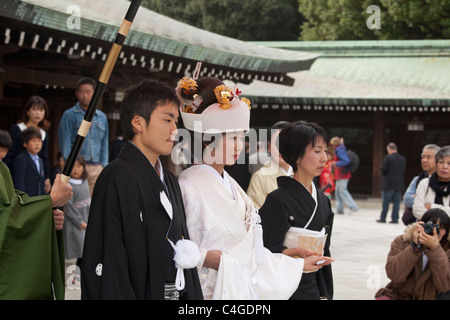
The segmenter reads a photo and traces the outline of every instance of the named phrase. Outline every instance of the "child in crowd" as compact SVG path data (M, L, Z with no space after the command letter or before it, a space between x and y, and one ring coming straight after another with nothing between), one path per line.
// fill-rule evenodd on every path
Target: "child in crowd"
M65 220L63 229L64 231L65 253L65 259L77 259L77 266L81 266L81 259L83 252L83 247L89 212L91 199L90 195L90 191L88 183L88 175L85 166L86 166L86 162L83 156L79 155L74 165L69 182L73 189L73 196L69 202L64 206ZM76 273L72 281L73 285L79 283L80 274Z
M15 189L25 192L30 196L36 196L45 195L44 172L44 166L43 161L38 154L42 147L42 138L41 133L36 127L29 127L23 131L21 136L24 149L15 159L11 167L11 173L13 180Z
M0 130L0 160L1 162L6 155L9 149L11 148L12 144L12 140L10 135L8 131L2 130Z
M65 160L62 155L61 152L58 152L56 159L57 159L57 163L56 166L54 166L52 170L50 180L51 178L51 184L53 185L55 178L57 174L61 174L64 168L65 162Z

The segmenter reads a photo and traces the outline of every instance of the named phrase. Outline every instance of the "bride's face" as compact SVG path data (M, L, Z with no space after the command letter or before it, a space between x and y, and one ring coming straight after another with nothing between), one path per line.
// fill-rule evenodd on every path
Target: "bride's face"
M209 145L207 149L209 149L209 156L205 156L210 159L205 159L208 164L208 162L217 164L230 166L234 164L238 159L240 154L243 149L244 143L244 132L240 132L232 133L225 133L217 137L218 139Z

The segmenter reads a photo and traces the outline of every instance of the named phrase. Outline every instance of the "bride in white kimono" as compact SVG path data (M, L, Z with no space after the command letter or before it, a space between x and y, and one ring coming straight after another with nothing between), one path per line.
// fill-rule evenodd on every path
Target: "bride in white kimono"
M186 214L187 224L191 239L199 246L201 257L198 268L204 299L288 299L297 288L304 271L316 271L324 265L329 264L332 259L304 249L298 249L299 256L304 258L294 258L281 254L273 254L263 246L260 218L252 202L232 177L224 170L224 166L234 164L243 148L244 131L249 129L249 102L244 97L242 100L220 81L214 78L202 78L194 82L186 84L186 79L179 83L177 91L182 102L180 109L184 125L188 130L196 130L193 136L214 131L216 135L213 144L204 136L201 142L203 146L202 164L195 165L183 171L179 178ZM190 102L185 98L189 95L197 94L196 99ZM200 110L201 114L185 112L186 107L193 111ZM214 89L216 91L212 98L207 94ZM315 265L320 260L326 260L325 264Z

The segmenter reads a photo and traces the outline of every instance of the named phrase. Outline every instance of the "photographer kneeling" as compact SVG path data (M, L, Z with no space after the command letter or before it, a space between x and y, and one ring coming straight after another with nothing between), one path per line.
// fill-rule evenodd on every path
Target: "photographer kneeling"
M391 245L391 249L388 255L386 267L386 272L388 277L391 281L386 287L379 290L375 296L378 300L430 300L439 299L441 294L450 290L450 241L449 237L450 219L448 215L441 209L430 209L425 213L420 221L411 225L406 229L405 234L395 238Z

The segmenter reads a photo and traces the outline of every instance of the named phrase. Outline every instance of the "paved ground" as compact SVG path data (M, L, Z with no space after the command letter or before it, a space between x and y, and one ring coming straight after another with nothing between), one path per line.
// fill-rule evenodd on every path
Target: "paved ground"
M379 216L381 205L381 199L357 200L360 209L358 212L335 216L333 233L331 241L331 252L336 261L333 265L333 270L335 293L334 300L373 300L376 290L390 282L385 273L385 264L392 240L398 235L402 234L405 228L404 224L380 224L375 221ZM66 288L66 300L80 300L80 290L69 283L70 288ZM400 217L403 211L401 207ZM70 260L69 265L74 262ZM390 216L389 212L388 221Z
M399 224L377 223L381 208L381 199L358 201L360 208L359 212L335 216L330 250L332 255L336 260L333 266L335 300L373 300L375 293L389 282L385 272L385 262L393 239L404 232L405 227L401 221ZM391 217L388 213L388 222Z

